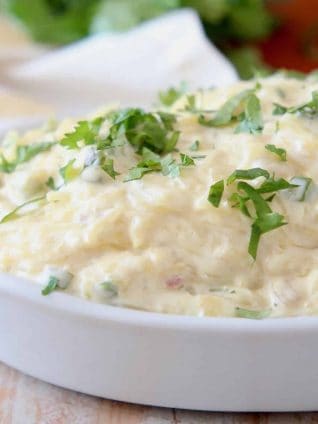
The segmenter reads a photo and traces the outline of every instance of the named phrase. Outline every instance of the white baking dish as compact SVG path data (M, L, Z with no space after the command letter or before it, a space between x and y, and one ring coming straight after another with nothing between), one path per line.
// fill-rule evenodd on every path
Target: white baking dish
M86 393L123 401L161 406L207 410L240 411L282 411L315 410L318 406L318 318L291 318L257 321L233 318L202 318L167 315L130 310L91 303L65 294L56 292L46 297L41 296L39 285L0 273L0 360L28 374L54 384Z

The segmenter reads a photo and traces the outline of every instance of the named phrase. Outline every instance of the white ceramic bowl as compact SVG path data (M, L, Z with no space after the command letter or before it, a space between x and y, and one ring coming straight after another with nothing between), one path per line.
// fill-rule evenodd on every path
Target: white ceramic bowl
M261 321L233 318L202 318L167 315L125 309L96 304L57 292L45 297L41 295L39 285L0 273L0 360L11 366L35 377L60 386L90 394L123 401L160 406L206 410L239 411L292 411L317 409L318 373L318 318L299 318L269 319Z

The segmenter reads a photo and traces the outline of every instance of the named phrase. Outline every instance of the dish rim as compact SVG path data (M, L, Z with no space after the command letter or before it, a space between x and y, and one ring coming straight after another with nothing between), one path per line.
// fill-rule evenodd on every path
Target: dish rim
M202 316L204 317L160 313L101 304L66 293L60 292L54 292L47 296L42 297L39 284L23 278L0 272L0 295L4 293L21 301L26 301L39 308L44 308L50 312L57 312L81 319L89 319L99 322L117 323L133 327L145 327L165 330L206 332L229 333L237 332L242 333L272 334L310 330L318 330L318 316L303 316L268 318L257 320L234 317L216 317Z

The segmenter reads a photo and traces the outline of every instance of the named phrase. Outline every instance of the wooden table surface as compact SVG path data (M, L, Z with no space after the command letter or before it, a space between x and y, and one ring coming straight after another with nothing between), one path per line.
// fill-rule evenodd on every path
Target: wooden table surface
M117 402L89 396L56 387L27 376L0 363L0 424L211 424L265 424L269 423L282 424L307 423L318 423L318 413L254 414L220 413L209 413L148 407Z

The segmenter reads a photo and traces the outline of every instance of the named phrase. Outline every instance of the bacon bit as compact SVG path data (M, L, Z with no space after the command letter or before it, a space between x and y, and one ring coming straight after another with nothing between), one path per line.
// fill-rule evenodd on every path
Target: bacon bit
M183 287L183 278L179 275L174 275L170 277L166 280L166 286L171 289L181 289L179 288Z

